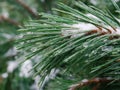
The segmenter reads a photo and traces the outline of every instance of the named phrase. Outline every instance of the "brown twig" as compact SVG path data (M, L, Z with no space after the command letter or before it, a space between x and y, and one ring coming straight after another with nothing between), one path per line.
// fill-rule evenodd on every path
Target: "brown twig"
M19 4L25 9L33 16L37 18L38 18L38 14L34 12L31 8L22 1L20 0L16 0L18 4Z
M100 83L97 84L97 85L92 88L92 90L98 90L100 86Z
M103 31L101 27L96 27L99 29L92 30L87 32L86 35L89 35L94 34L99 32L101 34L99 35L111 34L112 32L112 30L108 29L106 30L108 31Z
M95 79L88 80L84 80L77 84L75 84L69 87L71 88L68 90L77 90L78 88L82 88L83 86L87 86L92 84L96 84L99 85L99 83L108 83L114 81L114 79L108 78L93 78ZM93 89L95 90L95 88Z
M0 22L5 21L14 25L18 27L21 26L23 25L18 22L10 18L4 17L2 14L0 17Z
M3 79L0 75L0 85L3 81Z

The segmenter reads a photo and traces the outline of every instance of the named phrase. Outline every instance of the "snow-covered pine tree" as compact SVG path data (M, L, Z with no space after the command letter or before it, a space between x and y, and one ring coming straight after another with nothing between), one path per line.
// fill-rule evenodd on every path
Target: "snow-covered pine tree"
M60 9L53 9L65 15L61 16L42 13L40 13L42 19L29 21L29 23L25 25L25 28L19 30L23 36L19 39L18 40L19 43L17 47L27 52L26 59L24 60L27 60L36 56L40 56L41 58L37 61L32 70L35 72L34 77L38 75L40 75L41 78L39 82L40 88L44 82L48 78L52 80L50 84L49 82L45 88L48 90L119 90L120 88L120 24L119 17L120 7L116 4L115 0L110 0L114 6L116 10L114 12L118 14L119 15L115 16L110 12L109 8L105 8L107 9L103 11L93 6L88 6L83 3L79 1L75 2L75 8L76 6L79 10L70 7L64 4L60 3L58 5ZM55 73L55 75L51 75L51 73ZM83 11L78 11L81 10Z

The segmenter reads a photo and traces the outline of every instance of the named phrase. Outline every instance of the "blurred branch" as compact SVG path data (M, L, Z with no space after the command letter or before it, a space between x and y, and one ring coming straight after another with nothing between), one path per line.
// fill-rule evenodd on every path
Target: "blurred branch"
M108 78L93 78L95 79L87 80L82 80L80 83L72 85L69 90L76 90L83 87L84 86L91 85L89 84L94 84L99 85L101 83L108 83L114 81L114 79ZM95 90L95 88L96 86L92 89Z
M31 8L22 1L20 0L16 0L18 4L19 4L25 9L33 16L38 18L38 14L34 12Z
M0 75L0 85L3 81L3 79Z
M6 16L1 15L0 18L0 22L5 21L14 25L18 27L21 26L23 25L18 22L10 18L4 17Z

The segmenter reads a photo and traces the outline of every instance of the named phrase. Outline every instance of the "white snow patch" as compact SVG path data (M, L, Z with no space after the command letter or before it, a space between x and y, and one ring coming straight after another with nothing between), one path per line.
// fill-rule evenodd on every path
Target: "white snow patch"
M83 35L84 33L91 30L94 30L99 29L97 27L92 24L86 23L82 23L81 21L81 23L70 25L72 26L68 26L71 28L67 29L64 29L61 31L63 36L70 36L75 37ZM65 26L66 26L66 25L65 24Z
M91 3L95 5L97 5L98 4L98 0L90 0Z
M88 82L88 79L83 79L82 81L83 83Z
M116 0L114 1L119 2L120 0Z
M15 56L17 54L17 50L16 47L14 47L10 49L6 52L8 53L5 53L6 58L7 57L11 56Z
M92 25L93 24L84 23L81 23L77 24L73 24L71 27L71 28L75 28L80 30L81 31L86 31L90 30L97 29L96 26Z
M27 78L31 76L30 70L32 69L32 62L30 60L26 60L28 61L25 61L22 65L20 69L20 73L19 76L22 77L26 77Z
M8 72L4 73L1 75L3 78L7 78L8 77L8 73L6 73Z
M7 72L12 73L18 66L18 62L16 61L9 61L8 63Z
M2 10L2 16L3 14L4 18L8 18L9 16L9 15L8 11L5 9Z
M36 76L34 79L35 81L33 85L31 87L32 90L40 90L38 86L40 78L40 76Z
M113 33L120 35L120 27L115 30L117 31Z
M96 30L99 32L107 32L109 31L104 28L99 29L99 28L92 24L88 23L82 23L81 21L81 23L70 25L65 25L63 26L68 26L69 28L68 29L64 29L64 27L61 31L62 35L65 36L77 37L83 35L87 32L89 31ZM117 30L115 31L112 27L108 26L104 26L111 31L111 34L115 34L120 35L120 27L114 28ZM95 18L97 17L92 16Z

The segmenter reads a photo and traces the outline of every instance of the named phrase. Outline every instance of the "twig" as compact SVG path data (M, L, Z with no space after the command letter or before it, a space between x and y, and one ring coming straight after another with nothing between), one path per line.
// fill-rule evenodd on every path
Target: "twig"
M0 75L0 85L3 81L3 79Z
M38 14L34 12L31 8L22 1L20 0L16 0L18 4L19 4L25 9L32 15L37 18L38 18Z
M0 22L5 21L14 25L18 27L23 25L18 22L10 18L4 17L3 15L1 16L0 17Z
M86 86L92 84L97 84L98 85L100 83L108 83L114 81L114 79L110 78L93 78L95 79L87 80L82 80L80 83L72 85L72 87L71 85L69 90L77 90L79 88L83 88L81 87Z
M108 31L107 32L103 31L101 27L96 27L99 29L92 30L87 32L86 35L92 35L90 34L98 33L99 31L100 35L111 34L112 32L112 30L108 29L107 28Z

